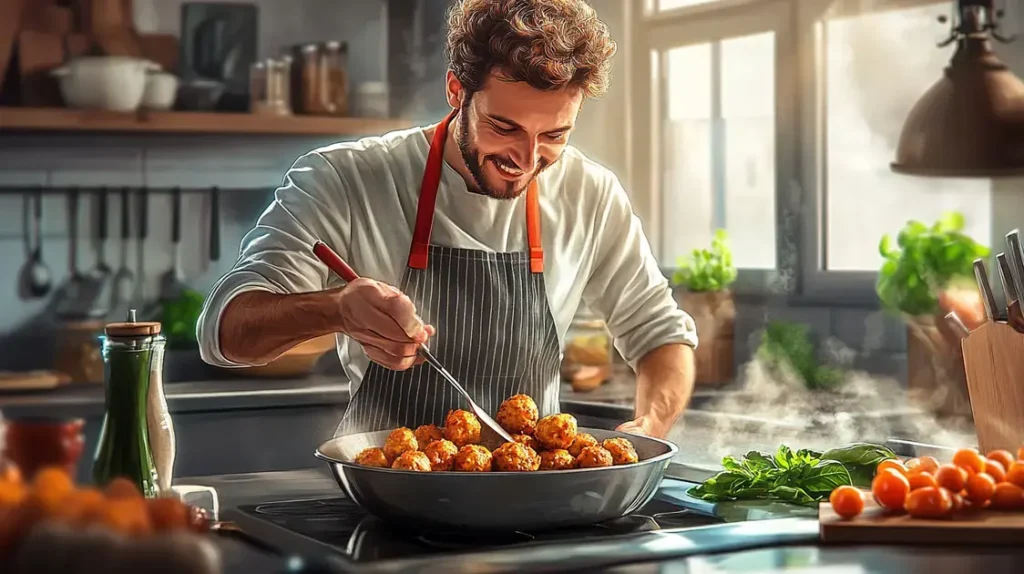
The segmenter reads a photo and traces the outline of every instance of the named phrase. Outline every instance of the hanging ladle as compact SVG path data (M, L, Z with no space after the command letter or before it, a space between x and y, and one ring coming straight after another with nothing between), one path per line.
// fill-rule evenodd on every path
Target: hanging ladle
M29 250L28 259L22 270L22 283L28 295L34 298L41 298L48 294L52 287L52 275L49 269L43 261L41 252L42 242L42 189L37 187L32 195L32 216L26 226L26 234L27 246Z

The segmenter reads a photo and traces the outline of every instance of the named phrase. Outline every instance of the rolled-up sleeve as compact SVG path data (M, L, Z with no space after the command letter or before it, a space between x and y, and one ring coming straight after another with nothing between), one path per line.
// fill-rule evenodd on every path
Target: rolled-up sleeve
M585 303L604 317L620 354L635 369L638 361L649 352L665 344L680 343L696 348L698 342L695 324L691 316L680 308L674 298L667 279L661 272L639 220L633 212L625 191L615 178L611 176L603 217L596 221L595 255L594 264L583 294Z
M327 270L312 253L311 245L321 239L345 257L345 246L349 244L350 225L346 194L339 174L321 153L312 152L299 158L286 174L283 185L276 191L272 202L259 218L254 228L243 237L239 257L232 269L216 283L206 300L197 325L197 335L203 360L209 364L225 367L242 366L225 358L220 348L219 329L223 312L232 299L243 292L257 290L279 293L299 293L324 289L327 283Z

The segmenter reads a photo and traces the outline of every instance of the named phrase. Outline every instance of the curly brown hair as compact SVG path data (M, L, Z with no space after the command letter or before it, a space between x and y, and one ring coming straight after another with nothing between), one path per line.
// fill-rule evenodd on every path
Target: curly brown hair
M471 94L481 89L491 71L500 70L502 80L526 82L536 89L548 91L569 87L581 89L586 97L600 97L607 89L611 74L611 60L617 46L610 38L607 27L597 16L593 8L584 0L458 0L448 14L448 32L445 50L453 74Z

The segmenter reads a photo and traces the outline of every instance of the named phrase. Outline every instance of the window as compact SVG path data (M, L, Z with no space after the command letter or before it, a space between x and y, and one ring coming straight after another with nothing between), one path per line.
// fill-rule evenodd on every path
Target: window
M950 2L942 2L828 20L821 25L822 85L825 134L822 164L824 168L821 219L824 228L817 235L824 241L821 268L826 271L877 271L881 262L877 247L882 235L896 233L910 218L930 223L946 212L954 210L966 215L968 234L985 243L990 236L990 182L986 180L924 179L893 173L888 167L894 156L903 121L918 98L940 77L952 53L952 47L940 49L935 46L948 32L948 25L936 23L936 16L950 13Z
M665 104L660 129L664 153L661 197L662 237L660 253L663 266L674 266L679 256L709 245L715 229L724 227L730 234L737 267L751 269L771 269L776 267L775 238L775 33L767 32L664 50Z
M721 0L656 0L658 11L666 11L688 7L720 1Z

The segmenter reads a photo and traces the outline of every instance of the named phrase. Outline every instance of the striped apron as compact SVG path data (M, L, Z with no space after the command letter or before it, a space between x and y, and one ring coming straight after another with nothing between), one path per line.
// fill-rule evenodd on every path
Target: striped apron
M555 325L547 300L543 270L543 251L540 236L539 189L535 178L526 192L526 217L529 251L498 253L430 245L430 236L436 199L443 165L443 150L454 111L435 129L421 186L416 220L408 265L398 288L410 297L423 321L436 327L437 335L428 342L433 353L481 407L493 416L501 402L514 394L525 393L536 400L541 416L558 412L561 351ZM448 410L467 407L459 395L426 363L404 371L393 371L371 362L336 432L336 436L429 424L443 425Z

